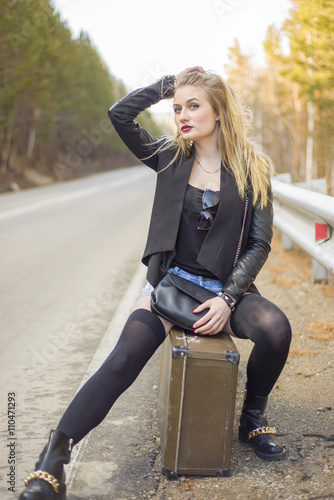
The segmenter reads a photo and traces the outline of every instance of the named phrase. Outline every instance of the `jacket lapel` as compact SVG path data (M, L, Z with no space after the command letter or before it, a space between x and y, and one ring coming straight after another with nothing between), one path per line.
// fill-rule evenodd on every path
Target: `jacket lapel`
M176 165L170 188L169 197L167 202L165 220L166 234L169 241L175 245L183 206L184 198L194 160L194 149L193 147L189 158L185 158Z
M218 249L224 248L224 254L233 258L237 247L240 230L240 220L242 220L244 202L240 199L236 183L232 174L226 167L222 166L221 175L220 200L217 214L212 226L205 239L198 257L198 262L206 268L211 271L222 263L218 261L222 258ZM211 252L213 248L217 251L215 253Z

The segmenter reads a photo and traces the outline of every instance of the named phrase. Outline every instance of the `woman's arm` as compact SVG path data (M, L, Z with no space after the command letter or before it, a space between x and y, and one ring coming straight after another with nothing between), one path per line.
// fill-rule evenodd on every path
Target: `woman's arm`
M126 145L137 158L151 168L157 171L157 157L154 153L158 150L162 143L152 136L134 120L140 112L163 99L171 98L174 93L174 88L175 76L166 76L153 84L143 88L133 91L110 108L108 112L109 117L117 133Z
M232 271L225 282L223 291L232 297L237 303L255 280L257 276L267 259L271 248L270 244L273 234L273 218L272 195L270 195L267 206L262 209L258 206L254 207L251 226L246 249L243 253Z

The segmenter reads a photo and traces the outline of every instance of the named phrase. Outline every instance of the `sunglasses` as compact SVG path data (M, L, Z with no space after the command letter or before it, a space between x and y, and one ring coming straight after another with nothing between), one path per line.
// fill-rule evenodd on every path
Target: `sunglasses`
M212 208L218 204L219 200L219 193L206 188L202 196L202 204L203 208L199 215L198 222L198 230L207 230L211 228L214 218L212 214L208 210Z

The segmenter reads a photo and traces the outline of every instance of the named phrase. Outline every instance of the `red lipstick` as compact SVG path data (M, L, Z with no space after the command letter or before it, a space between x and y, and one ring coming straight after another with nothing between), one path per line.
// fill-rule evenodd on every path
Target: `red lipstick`
M192 127L188 125L183 125L185 126L182 126L181 130L184 132L186 132L192 129Z

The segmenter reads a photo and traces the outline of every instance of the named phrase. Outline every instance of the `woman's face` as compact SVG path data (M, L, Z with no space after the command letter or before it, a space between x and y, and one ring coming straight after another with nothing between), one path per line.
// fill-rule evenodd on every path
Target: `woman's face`
M184 85L175 90L173 109L174 107L174 119L179 132L185 140L193 140L195 143L204 139L215 138L217 133L218 116L207 99L206 92L202 86L196 85Z

